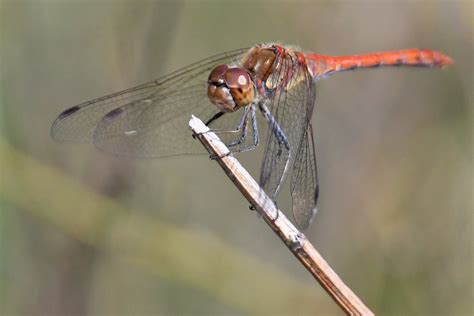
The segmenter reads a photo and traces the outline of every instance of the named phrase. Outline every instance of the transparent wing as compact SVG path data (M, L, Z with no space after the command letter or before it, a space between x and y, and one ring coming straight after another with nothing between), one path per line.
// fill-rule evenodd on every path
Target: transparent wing
M311 116L315 98L314 87L312 80L305 66L296 63L290 56L282 57L280 63L275 63L277 67L269 79L275 86L275 92L270 109L274 117L285 134L290 145L289 151L285 146L281 146L281 140L274 132L270 125L267 134L267 139L260 177L260 184L269 195L275 197L281 184L294 162L307 130Z
M293 214L297 225L302 229L306 229L310 224L316 212L316 206L319 193L319 189L313 133L311 124L309 124L300 146L296 155L292 172L291 183L291 193L293 204Z
M203 119L210 117L216 112L216 108L209 102L206 93L206 81L210 70L219 64L238 63L240 57L248 49L240 49L213 56L193 64L161 78L133 88L106 96L74 106L61 113L52 125L51 132L53 139L60 141L92 142L98 147L106 151L121 155L144 157L157 157L198 152L188 132L187 124L191 114L199 115ZM224 116L223 122L234 118Z

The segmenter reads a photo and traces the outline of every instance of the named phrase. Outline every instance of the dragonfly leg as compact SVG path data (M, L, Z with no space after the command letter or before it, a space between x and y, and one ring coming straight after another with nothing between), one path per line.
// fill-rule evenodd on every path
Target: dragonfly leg
M228 130L223 130L213 129L208 132L223 133L234 133L241 132L240 138L236 140L225 145L229 147L237 146L238 145L245 141L247 135L248 127L248 119L249 107L246 107L242 115L238 126L236 129ZM225 112L218 112L210 119L206 123L206 125L210 124L220 118ZM235 152L240 152L240 149L235 151L231 151L225 155L221 156L210 155L210 159L214 160L222 158L227 156Z
M253 129L254 142L255 148L259 143L259 134L257 124L256 114L256 110L255 105L252 105L251 114L252 123Z
M276 201L273 196L274 203L276 208L276 214L274 218L272 220L274 223L279 217L279 212L280 214L279 209Z
M263 102L259 102L259 107L261 111L268 123L277 140L280 147L283 145L289 153L290 147L289 140L268 108ZM281 154L282 150L281 147L278 153Z
M278 150L276 154L277 158L272 161L267 162L273 165L268 170L273 170L276 164L285 150L286 150L286 157L283 157L284 161L284 165L283 170L279 179L277 179L277 184L271 193L272 200L275 200L277 194L280 189L284 179L288 171L291 159L291 153L289 140L280 126L273 115L272 115L265 102L260 102L259 107L264 117L268 123L271 130L276 140L278 146ZM269 180L266 178L260 181L263 186L265 186L265 182ZM268 178L271 176L269 173Z
M241 130L242 133L239 139L226 145L229 147L234 147L241 144L246 140L248 132L248 128L249 112L250 114L250 118L252 125L253 143L247 146L231 150L231 153L240 153L253 150L258 146L259 142L259 136L257 124L256 111L256 107L254 103L246 108L244 112L240 123L238 129L232 131L237 131ZM217 159L223 157L217 157L211 156L210 159ZM225 130L221 132L226 132Z
M210 126L210 124L218 119L223 115L226 113L221 111L217 113L205 123L206 126Z
M226 145L229 147L232 147L240 144L245 141L246 137L247 137L248 127L248 116L249 110L246 108L243 113L241 121L238 128L237 127L236 131L241 131L241 135L240 135L239 139L236 140Z
M246 123L247 116L249 111L248 107L245 107L238 126L236 128L232 129L215 129L211 128L212 133L213 132L218 133L237 133L242 132L243 128ZM216 121L225 114L227 113L225 112L218 112L204 124L208 126L208 127L212 127L209 125Z
M257 124L256 113L256 108L254 104L253 104L249 106L250 108L250 118L252 122L253 142L251 145L240 148L232 152L236 153L239 153L253 150L258 146L259 142L259 136ZM238 144L242 143L243 139L244 141L247 135L247 131L245 131L245 135L242 135L241 140Z

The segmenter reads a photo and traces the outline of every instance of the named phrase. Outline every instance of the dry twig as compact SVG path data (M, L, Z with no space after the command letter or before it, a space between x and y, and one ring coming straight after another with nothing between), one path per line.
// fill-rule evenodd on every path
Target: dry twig
M286 217L282 212L278 210L273 202L264 192L258 184L242 166L235 157L229 154L229 150L216 134L210 131L208 127L200 120L193 116L189 123L189 125L195 135L207 149L212 156L219 157L223 157L216 160L232 181L251 204L261 215L265 221L280 238L290 250L344 311L347 315L374 315L352 291L343 282L322 257L308 240Z

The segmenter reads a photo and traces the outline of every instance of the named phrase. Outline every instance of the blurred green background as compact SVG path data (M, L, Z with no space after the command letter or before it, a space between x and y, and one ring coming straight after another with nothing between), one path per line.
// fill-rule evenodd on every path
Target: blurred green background
M125 160L101 153L91 146L54 144L49 135L50 125L59 112L75 104L151 80L192 62L220 52L270 41L289 43L317 53L338 55L414 47L437 49L453 57L457 64L442 70L407 68L366 70L339 74L319 83L314 122L321 188L319 213L306 234L337 273L372 310L381 315L473 315L472 129L473 81L473 1L130 1L0 1L1 5L0 88L0 314L9 315L337 315L343 313L256 215L214 161L204 157L184 157L175 159ZM237 156L254 175L258 175L261 150ZM290 210L289 194L282 194L279 207Z

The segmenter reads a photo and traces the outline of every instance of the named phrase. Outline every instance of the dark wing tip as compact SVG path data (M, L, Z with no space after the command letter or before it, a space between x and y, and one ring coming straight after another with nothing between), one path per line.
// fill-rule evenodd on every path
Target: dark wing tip
M76 106L70 108L65 110L61 113L59 115L57 119L58 120L64 119L65 118L69 116L78 111L81 107L76 105Z
M78 142L83 142L86 140L81 138L74 135L74 131L71 130L68 126L68 122L71 117L75 114L79 112L83 107L81 105L77 105L62 111L54 121L51 127L50 131L50 135L52 139L58 142L71 142L69 141Z
M56 141L65 141L66 139L61 135L60 131L61 121L75 113L80 110L80 106L77 105L62 111L54 121L51 127L50 132L51 138L55 140Z
M121 107L119 107L107 113L103 118L103 120L105 120L107 122L112 120L121 114L125 110Z

